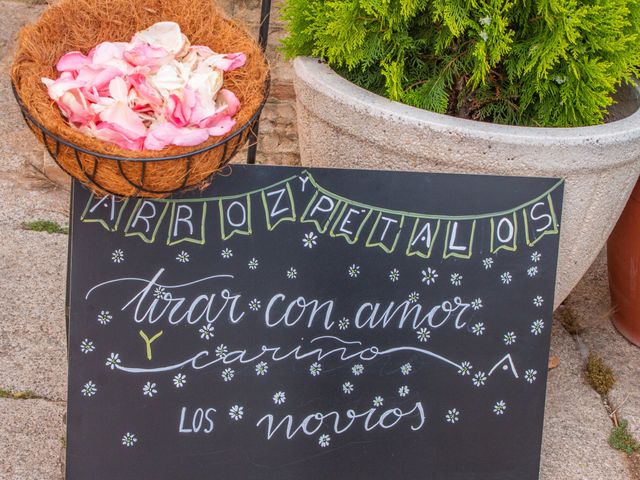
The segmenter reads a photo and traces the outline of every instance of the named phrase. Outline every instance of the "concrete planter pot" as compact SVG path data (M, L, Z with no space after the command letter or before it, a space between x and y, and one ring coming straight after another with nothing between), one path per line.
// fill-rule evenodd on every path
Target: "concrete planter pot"
M358 87L336 74L326 65L313 58L299 57L294 61L300 153L303 165L322 167L378 169L411 171L473 173L499 175L561 177L566 180L555 305L563 301L584 274L604 245L620 214L640 173L640 91L630 88L613 117L628 116L604 125L575 128L538 128L505 126L462 119L430 112L394 102Z

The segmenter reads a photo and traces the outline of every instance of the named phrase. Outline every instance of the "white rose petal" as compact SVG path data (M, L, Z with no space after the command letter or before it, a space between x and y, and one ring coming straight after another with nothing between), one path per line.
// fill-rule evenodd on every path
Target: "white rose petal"
M165 21L156 23L147 29L136 33L134 38L155 47L159 47L163 48L168 52L175 55L186 52L189 47L189 43L187 37L183 35L178 24L174 22Z
M165 97L168 92L179 90L185 87L188 79L188 73L184 71L184 67L178 62L173 61L168 64L162 66L158 70L150 79L151 84L161 92Z

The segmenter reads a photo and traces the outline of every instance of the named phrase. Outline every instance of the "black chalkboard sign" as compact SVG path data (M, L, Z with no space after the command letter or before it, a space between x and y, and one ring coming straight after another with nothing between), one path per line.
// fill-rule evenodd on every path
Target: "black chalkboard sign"
M217 178L207 190L168 200L98 198L74 183L71 253L67 479L129 479L483 479L538 479L546 377L563 187L559 179L499 177L252 166L233 166L231 175Z

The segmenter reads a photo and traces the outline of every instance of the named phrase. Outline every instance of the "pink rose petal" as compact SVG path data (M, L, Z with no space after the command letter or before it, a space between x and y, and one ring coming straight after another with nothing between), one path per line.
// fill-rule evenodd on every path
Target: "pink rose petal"
M214 125L210 126L207 130L210 136L221 136L226 134L231 131L231 130L236 123L234 119L229 116L224 116L217 121Z
M81 90L84 96L89 102L94 103L94 104L99 102L101 98L97 88L94 86L90 88L85 87L81 88Z
M122 133L118 126L106 122L102 122L97 125L95 129L90 131L96 138L113 143L124 149L136 151L142 150L144 145L144 137L132 138Z
M131 64L135 66L148 66L154 68L158 68L171 59L170 55L163 47L155 47L145 43L138 43L123 52L124 58Z
M123 78L119 77L115 77L110 81L109 86L109 92L112 98L117 101L122 102L127 102L129 88Z
M218 96L216 99L216 104L221 106L226 105L226 113L231 116L234 116L238 111L240 107L240 103L235 94L229 90L225 89L221 89L218 94Z
M198 95L196 105L192 111L191 120L192 123L197 125L202 128L207 128L207 122L209 122L211 118L222 112L217 111L215 103L210 99L203 99Z
M100 66L109 66L119 69L124 74L129 74L134 72L134 66L128 63L124 58L124 52L128 45L127 43L119 42L103 42L94 48L89 54L93 65Z
M144 143L144 149L149 150L161 150L172 143L176 135L176 130L179 128L168 122L162 122L152 125L150 128Z
M81 81L61 77L57 80L53 80L46 78L41 79L47 87L49 97L55 101L57 101L69 90L78 88L82 87L86 84Z
M178 95L172 94L167 101L165 112L166 118L172 123L178 127L184 127L190 124L193 111L196 106L196 93L188 87L184 89L182 99Z
M82 126L94 120L95 114L91 109L81 90L76 88L65 92L59 99L57 103L59 107L67 118L69 122L77 126Z
M93 64L100 65L105 65L114 60L122 60L126 48L128 44L123 42L102 42L95 47L89 54Z
M105 89L114 78L122 76L122 72L118 69L114 67L109 66L93 65L84 65L79 71L76 79L82 82L87 88L91 88L95 87L99 90Z
M172 143L178 146L195 146L200 144L206 141L210 137L209 133L206 129L192 128L181 128L179 133L174 139Z
M128 132L127 135L131 138L137 138L145 135L146 129L143 122L133 110L125 104L120 102L116 102L106 108L98 115L102 121L115 124L123 130Z
M189 48L189 52L194 52L204 58L207 58L212 56L216 53L207 46L195 45L193 45Z
M183 127L188 125L189 121L190 111L184 109L180 98L176 95L172 94L167 101L166 108L166 118L173 124L178 127Z
M91 59L90 59L79 51L73 51L68 53L61 57L56 66L56 68L59 72L79 70L82 67L91 63Z
M218 54L211 57L206 60L206 63L211 65L224 71L229 71L234 70L243 66L246 62L246 55L243 53L232 53L230 54Z
M221 89L216 98L215 110L206 117L198 121L198 126L202 128L208 128L216 126L224 117L231 117L236 114L241 104L233 92L225 89ZM194 116L196 116L200 113L197 107L194 112Z
M156 89L150 86L144 74L136 73L128 77L131 86L136 92L139 100L138 105L146 105L154 107L159 107L162 103L163 99Z
M150 150L161 150L167 146L172 144L180 146L195 146L207 140L209 136L208 131L204 129L192 128L180 128L168 122L162 122L151 127L144 144L144 148Z
M145 136L147 130L143 122L140 118L128 105L128 87L121 77L116 77L109 83L109 89L111 96L115 101L103 109L99 114L101 120L118 127L121 133L126 134L129 139L132 140Z

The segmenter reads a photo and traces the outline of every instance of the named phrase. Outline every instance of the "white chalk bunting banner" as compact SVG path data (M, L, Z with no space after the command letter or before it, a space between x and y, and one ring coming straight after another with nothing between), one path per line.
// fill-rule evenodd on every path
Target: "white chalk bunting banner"
M69 359L66 480L154 479L363 480L413 479L450 480L538 479L563 187L560 179L457 175L233 165L230 175L216 178L208 188L168 199L96 197L78 183L73 184L69 274Z
M479 213L461 216L403 211L365 204L337 194L321 186L309 171L305 171L268 186L239 195L204 197L182 200L138 200L133 208L126 212L127 220L121 225L126 235L134 235L146 242L157 241L156 233L162 222L167 222L169 234L165 243L172 245L182 242L204 243L205 231L217 224L221 240L227 240L235 235L251 235L253 228L265 228L271 232L283 222L312 223L317 233L344 238L350 245L360 242L367 247L377 247L389 254L400 248L408 255L429 258L433 255L470 259L483 243L493 253L501 250L516 251L521 246L533 246L545 235L558 234L558 224L551 194L563 184L559 181L533 198L504 211ZM86 222L100 222L107 230L116 231L120 225L120 217L127 207L128 202L118 204L117 198L92 196L88 201L81 219ZM259 208L263 213L256 225L252 225L252 208ZM109 210L97 208L101 205Z

